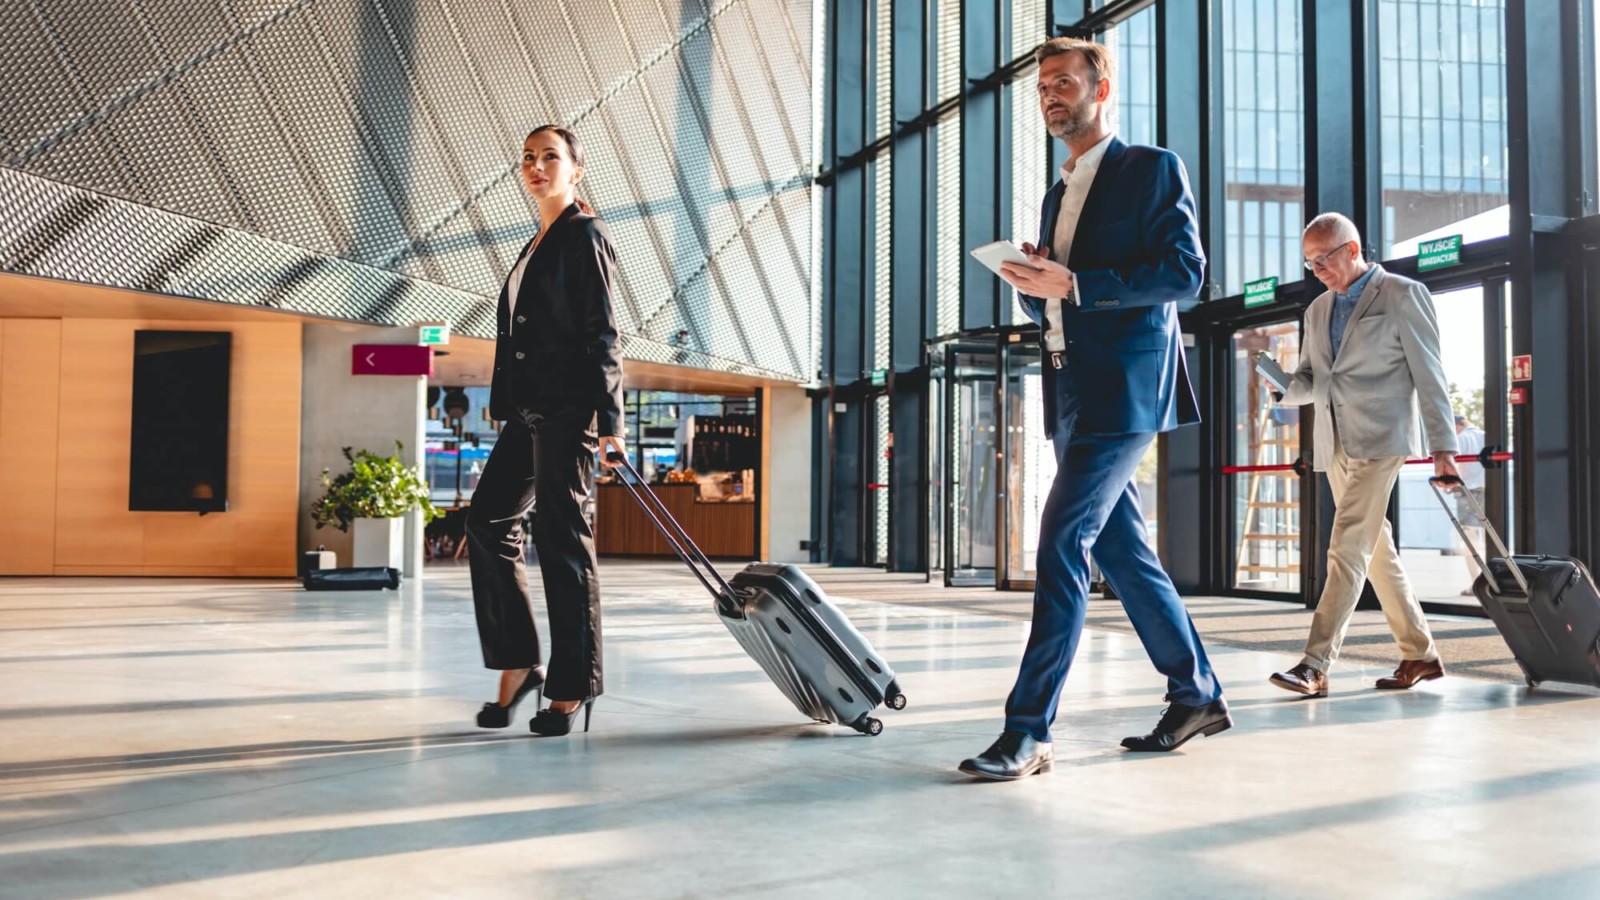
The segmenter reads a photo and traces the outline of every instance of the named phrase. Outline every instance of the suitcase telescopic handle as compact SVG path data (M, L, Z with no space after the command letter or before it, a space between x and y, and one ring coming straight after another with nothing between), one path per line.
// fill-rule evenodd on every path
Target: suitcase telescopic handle
M1492 572L1468 535L1451 505L1446 498L1444 488L1458 489L1467 500L1477 518L1484 524L1485 530L1506 563L1510 572L1524 595L1528 594L1528 583L1512 554L1484 512L1476 497L1458 476L1444 475L1429 478L1429 483L1445 510L1447 515L1480 568L1486 574L1486 580L1493 580Z
M612 450L607 457L608 461L619 463L619 467L627 474L619 479L647 515L656 525L673 549L719 604L733 597L733 590L668 510L661 498L652 491L624 454Z

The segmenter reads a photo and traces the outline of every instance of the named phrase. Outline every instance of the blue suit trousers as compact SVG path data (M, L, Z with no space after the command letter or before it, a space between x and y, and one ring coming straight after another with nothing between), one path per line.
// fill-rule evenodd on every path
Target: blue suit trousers
M1172 583L1149 544L1135 480L1137 466L1155 434L1074 434L1075 411L1070 402L1052 437L1060 463L1042 515L1032 627L1015 686L1006 703L1006 727L1048 742L1064 683L1084 626L1092 554L1120 601L1156 669L1167 676L1170 699L1193 707L1216 701L1222 692L1193 624Z

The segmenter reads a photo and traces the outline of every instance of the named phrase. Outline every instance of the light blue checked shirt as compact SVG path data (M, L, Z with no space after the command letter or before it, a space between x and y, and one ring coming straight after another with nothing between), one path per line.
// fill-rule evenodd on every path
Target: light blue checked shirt
M1346 293L1335 292L1333 308L1330 321L1330 336L1334 359L1338 356L1346 327L1357 303L1369 281L1377 270L1377 266L1369 264L1367 271L1350 284Z

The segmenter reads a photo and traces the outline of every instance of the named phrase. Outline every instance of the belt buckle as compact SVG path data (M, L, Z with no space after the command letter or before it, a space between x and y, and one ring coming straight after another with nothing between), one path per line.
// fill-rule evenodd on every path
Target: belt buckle
M1052 368L1059 370L1064 369L1064 353L1061 351L1054 351L1049 353L1049 358Z

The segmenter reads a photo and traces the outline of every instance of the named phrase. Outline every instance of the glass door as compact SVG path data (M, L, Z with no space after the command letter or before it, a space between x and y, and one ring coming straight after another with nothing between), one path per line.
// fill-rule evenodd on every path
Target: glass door
M1501 282L1437 292L1433 296L1440 337L1441 356L1449 390L1453 422L1461 452L1457 463L1463 479L1482 507L1503 508L1501 503L1490 504L1490 496L1508 488L1511 462L1486 466L1474 458L1484 447L1505 448L1507 418L1504 388L1488 389L1496 379L1503 385L1505 376L1491 378L1490 365L1503 365L1506 331L1502 320ZM1402 562L1418 599L1426 604L1479 606L1470 589L1478 568L1428 483L1434 466L1421 462L1403 466L1398 483L1396 538ZM1470 504L1463 498L1451 497L1450 501L1481 554L1486 544L1482 522L1472 517ZM1490 407L1491 402L1502 405L1499 410Z
M999 587L1008 590L1032 589L1036 578L1036 561L1041 516L1057 467L1057 460L1044 423L1043 410L1044 375L1040 348L1032 340L1005 345L1004 443L1002 448L1005 477L1003 494L999 498L1005 527L1003 541L1006 551Z
M887 567L890 520L890 482L891 442L889 396L885 393L878 393L869 399L872 428L868 449L871 462L867 473L869 478L867 486L869 525L865 558L870 566Z
M1001 452L1005 476L1004 491L999 498L1001 520L1005 526L1000 539L1005 551L998 585L1005 590L1032 590L1037 580L1037 552L1041 535L1040 527L1044 506L1057 473L1058 463L1044 418L1043 395L1047 382L1040 349L1035 341L1025 340L1006 344L1004 354L1005 390L1002 414L1005 422ZM1151 442L1134 478L1149 539L1155 547L1159 515L1159 455L1160 439ZM1092 590L1105 590L1098 567L1091 564Z
M946 468L945 463L946 439L945 419L947 411L944 399L947 392L944 366L946 357L945 348L941 345L932 345L926 352L929 371L929 401L926 423L927 471L929 475L929 519L927 531L929 575L945 571Z
M997 410L998 352L993 343L963 343L947 347L945 369L945 523L946 527L945 582L951 586L995 585L997 533L996 525L999 427Z
M1288 468L1301 454L1300 409L1275 407L1269 388L1254 371L1253 356L1259 351L1269 355L1287 372L1298 365L1300 346L1300 323L1292 320L1236 330L1232 336L1233 432L1231 436L1231 463L1237 470L1227 475L1231 505L1233 589L1277 593L1299 593L1301 586L1301 476Z

